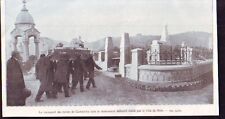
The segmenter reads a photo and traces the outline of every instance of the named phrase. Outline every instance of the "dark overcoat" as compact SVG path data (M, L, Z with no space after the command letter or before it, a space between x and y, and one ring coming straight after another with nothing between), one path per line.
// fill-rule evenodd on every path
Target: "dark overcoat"
M73 74L74 72L75 78L79 79L83 79L83 77L84 73L88 71L88 69L86 67L85 62L81 59L79 58L75 60L74 61L72 64L74 70Z
M56 66L56 69L54 77L55 81L55 82L60 83L68 83L68 79L69 69L69 61L65 59L61 59L57 62Z
M40 78L39 73L39 71L40 67L39 69L40 63L40 58L35 65L35 71L36 79L39 79Z
M49 65L48 64L47 73L47 84L46 91L53 91L53 83L54 79L55 67L56 67L54 61L50 59L52 58L48 57L47 58L48 61L47 61Z
M23 94L23 91L25 87L25 84L23 75L22 70L18 61L14 58L10 58L7 63L7 79L6 83L7 87L7 105L10 106L20 106L25 105L25 102L26 98Z
M38 61L36 65L36 71L37 69L36 73L38 74L36 74L41 83L40 88L41 91L50 91L51 87L51 84L50 84L48 75L50 66L50 61L48 57L41 57Z

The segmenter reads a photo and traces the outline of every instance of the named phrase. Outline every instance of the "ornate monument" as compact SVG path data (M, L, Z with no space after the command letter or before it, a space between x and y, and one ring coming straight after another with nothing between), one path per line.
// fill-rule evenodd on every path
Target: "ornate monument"
M18 38L21 37L23 43L23 47L25 54L21 57L23 57L23 61L27 61L28 60L30 55L29 52L29 39L32 37L34 37L35 49L35 54L38 58L39 54L39 48L40 36L40 32L35 28L35 24L33 18L26 7L26 1L24 0L23 3L23 7L20 12L17 16L15 24L15 28L12 30L11 35L12 40L13 44L13 50L18 50L17 48Z

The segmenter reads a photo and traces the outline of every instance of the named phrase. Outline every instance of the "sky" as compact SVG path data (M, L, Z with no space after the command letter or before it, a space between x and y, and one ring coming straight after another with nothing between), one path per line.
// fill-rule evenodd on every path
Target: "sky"
M165 24L167 24L169 34L173 34L191 31L202 31L212 33L212 0L27 0L26 6L30 13L33 17L36 27L40 32L42 37L48 37L55 40L64 41L69 41L80 35L85 42L91 42L106 37L111 36L115 37L120 36L125 32L129 33L131 37L140 33L146 35L160 35ZM22 0L5 0L6 39L10 40L10 33L13 29L16 18L23 6Z

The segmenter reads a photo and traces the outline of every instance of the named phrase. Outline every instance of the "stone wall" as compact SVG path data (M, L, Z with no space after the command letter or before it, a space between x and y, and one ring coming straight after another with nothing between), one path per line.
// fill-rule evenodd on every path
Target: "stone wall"
M174 82L189 81L194 80L201 76L202 75L211 71L212 71L212 61L210 60L206 60L208 61L200 61L196 64L192 65L170 65L166 66L158 65L142 65L138 67L138 74L137 74L139 78L135 81L139 81L151 83L168 82ZM127 64L125 67L126 77L129 78L133 79L131 72L132 66L131 64Z
M212 61L201 61L194 65L171 65L167 66L157 65L145 65L139 66L138 70L140 71L138 73L139 77L139 81L150 83L169 83L184 82L193 81L197 79L202 75L212 71Z

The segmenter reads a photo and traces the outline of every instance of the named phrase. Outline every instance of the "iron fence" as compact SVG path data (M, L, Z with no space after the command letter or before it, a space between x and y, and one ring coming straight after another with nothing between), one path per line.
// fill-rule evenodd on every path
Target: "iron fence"
M211 49L201 48L197 47L199 48L182 47L180 46L162 46L159 51L155 50L156 51L151 51L150 56L148 63L151 64L171 65L179 65L185 63L190 63L194 60L201 60L212 59L212 51Z

